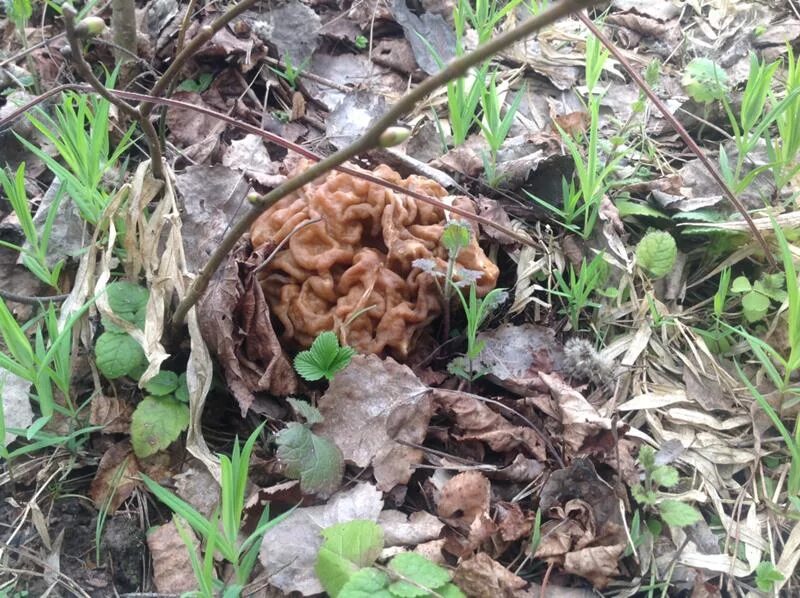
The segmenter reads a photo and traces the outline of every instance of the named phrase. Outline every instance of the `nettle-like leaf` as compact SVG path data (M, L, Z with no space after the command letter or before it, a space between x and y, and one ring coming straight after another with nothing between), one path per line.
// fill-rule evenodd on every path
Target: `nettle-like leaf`
M393 598L394 595L386 589L390 582L389 577L381 571L372 567L368 567L357 571L351 575L348 581L340 590L338 594L328 593L337 598Z
M326 331L317 336L309 350L299 352L294 361L294 366L299 375L309 381L315 381L324 378L331 380L336 373L347 366L355 353L355 350L350 347L340 345L335 333L331 331Z
M131 442L136 456L141 458L146 457L166 448L177 439L181 432L187 428L189 423L189 410L187 406L171 398L145 397L137 406L133 414L131 424Z
M149 298L149 293L148 289L136 284L126 281L116 281L108 284L106 288L109 305L112 311L116 314L123 318L125 314L134 314L145 307Z
M784 575L769 561L759 563L759 564L756 568L756 584L759 589L764 592L771 592L775 584L776 583L785 579Z
M108 332L101 333L95 345L96 364L101 373L108 379L114 379L128 375L135 378L135 373L141 370L142 366L146 364L146 357L139 343L126 333Z
M186 373L182 372L178 377L178 384L175 390L174 395L175 399L184 403L189 403L189 393Z
M446 570L417 553L407 552L398 554L390 561L388 568L399 575L401 579L391 584L388 589L394 596L402 596L411 598L429 595L432 590L438 593L438 589L450 583L450 573Z
M672 270L677 256L677 247L674 238L668 233L664 231L650 231L640 240L636 248L636 255L637 261L641 267L648 271L654 278L659 278L664 276Z
M161 397L171 395L177 390L179 383L179 378L176 373L169 371L160 371L144 385L144 390L154 396Z
M699 57L692 60L686 67L682 80L683 87L693 100L702 103L707 103L724 98L729 89L728 77L726 72L711 59Z
M653 469L650 475L653 482L658 486L670 488L678 484L679 478L679 473L677 469L671 466L661 465L663 466L658 466Z
M371 520L354 520L348 522L337 524L323 530L322 533L324 540L317 557L315 571L323 586L330 596L337 596L359 570L370 566L375 562L384 546L383 529ZM350 588L353 592L364 584L375 586L380 581L376 578L365 578ZM379 589L388 586L389 580L384 576Z
M303 418L308 425L312 425L323 422L324 418L318 408L305 401L298 400L288 396L287 401L291 406L297 415Z
M450 255L455 255L462 249L466 248L469 244L471 230L468 224L458 221L451 221L446 225L441 237L442 244Z
M694 507L686 503L677 500L667 499L658 503L659 514L664 522L671 526L684 527L694 524L702 518L700 512Z
M275 439L278 446L276 456L286 465L285 474L290 478L300 480L301 490L305 493L323 493L332 492L338 488L341 482L344 470L344 464L341 452L334 443L311 432L306 426L293 421L277 434Z

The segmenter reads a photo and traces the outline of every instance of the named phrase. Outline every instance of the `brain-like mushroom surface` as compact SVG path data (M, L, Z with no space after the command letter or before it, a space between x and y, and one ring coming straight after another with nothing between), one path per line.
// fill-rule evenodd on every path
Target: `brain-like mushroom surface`
M306 348L322 331L335 330L343 342L364 353L386 353L405 358L420 331L442 312L442 296L433 274L412 265L416 259L427 259L442 273L446 268L447 252L440 241L446 222L443 210L405 195L345 173L333 171L281 200L264 212L252 226L250 233L253 246L287 241L260 272L260 281L271 310L284 327L283 336ZM473 229L470 245L458 253L458 267L478 272L477 291L484 295L496 285L498 269L477 244L477 230ZM413 175L405 179L387 166L378 166L373 174L405 188L443 200L447 196L446 190L430 179ZM453 205L474 211L473 203L466 198L453 198ZM321 219L292 233L297 226L315 219Z

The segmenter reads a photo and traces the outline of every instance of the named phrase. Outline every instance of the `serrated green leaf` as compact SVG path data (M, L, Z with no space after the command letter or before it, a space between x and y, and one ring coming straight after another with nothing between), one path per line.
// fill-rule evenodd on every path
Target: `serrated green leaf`
M686 503L677 500L667 499L658 503L658 508L660 516L665 523L671 526L682 527L692 525L701 519L701 514L696 508Z
M127 333L104 332L100 335L95 345L96 364L101 373L108 379L114 379L133 374L146 360L144 352L140 345Z
M468 225L458 221L451 221L446 225L441 237L442 244L450 255L456 254L462 249L467 247L470 242L470 229Z
M323 587L329 596L335 597L341 595L340 593L352 578L359 572L359 568L354 564L333 551L324 548L323 546L318 553L315 565L315 572Z
M149 456L168 447L188 427L189 419L189 411L186 405L171 398L145 397L137 406L133 414L131 422L131 442L136 456L141 458Z
M149 291L145 288L139 285L126 281L118 281L107 284L107 296L110 308L116 314L122 317L123 314L134 314L145 307L149 298Z
M313 381L323 378L332 379L335 373L347 366L355 352L351 347L340 347L338 339L333 331L326 331L317 336L309 349L298 354L294 361L295 370L306 380Z
M332 492L338 488L341 482L344 470L343 457L338 447L327 439L315 435L305 426L293 421L276 435L277 451L276 456L286 465L285 474L291 478L300 480L301 490L305 493L317 493Z
M161 371L144 385L144 390L154 396L161 397L169 395L177 391L179 379L176 373L169 371Z
M336 596L358 569L371 566L379 556L383 546L383 530L375 522L364 520L354 520L329 527L322 531L324 540L317 557L315 571L323 586L331 596ZM388 580L380 587L386 587Z
M735 278L731 284L730 291L734 293L744 293L753 290L750 281L744 276L740 276Z
M397 554L390 562L388 568L404 578L413 581L417 586L401 580L390 585L389 589L394 595L412 597L426 595L429 590L434 590L450 582L450 573L445 569L427 559L419 554L411 552Z
M771 592L776 582L781 581L785 579L784 575L770 562L766 561L767 562L761 562L756 568L756 584L759 589L764 592Z
M392 594L386 589L389 583L389 577L384 573L374 568L370 567L359 570L353 574L347 583L343 586L338 594L330 594L337 598L391 598Z
M303 401L288 397L287 400L297 414L304 419L307 424L312 425L323 422L324 418L319 410L308 402Z
M651 473L652 481L658 486L670 488L678 484L679 478L679 473L677 469L671 466L663 465L654 468Z
M697 102L706 103L721 99L725 96L729 87L727 73L713 61L707 58L698 57L694 59L686 66L682 80L682 84L689 95Z
M750 323L758 321L765 317L770 306L770 298L756 291L751 291L742 295L742 301L743 315L746 321Z
M334 525L321 531L324 538L323 547L336 553L352 562L359 567L367 567L372 565L379 556L384 546L384 538L383 529L375 522L368 520L354 520Z
M442 598L466 598L466 596L462 590L457 586L453 583L448 583L446 585L436 589L436 594Z
M659 278L664 276L672 270L677 256L677 247L674 238L668 233L664 231L651 231L644 236L637 245L636 252L637 261L641 267L648 271L654 278Z
M638 459L644 469L650 471L655 465L655 450L649 445L645 444L639 449Z

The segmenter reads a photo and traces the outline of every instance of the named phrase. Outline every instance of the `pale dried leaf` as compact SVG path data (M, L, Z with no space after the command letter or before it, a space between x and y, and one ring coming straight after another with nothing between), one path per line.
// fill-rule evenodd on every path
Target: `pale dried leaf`
M147 535L147 542L153 562L153 580L159 593L175 593L188 592L199 589L191 564L188 549L179 534L174 522L170 521L166 524L152 528ZM190 538L194 539L194 533L188 525L184 524L185 531ZM199 553L199 543L195 543L197 558L202 561L202 557Z
M408 482L416 464L421 462L423 455L421 450L400 443L399 441L421 445L425 438L432 411L429 389L406 367L389 358L382 360L376 356L355 356L349 366L335 376L325 394L319 401L319 408L325 420L314 428L314 432L329 439L340 448L345 459L360 467L372 465L378 488L386 492L396 485Z

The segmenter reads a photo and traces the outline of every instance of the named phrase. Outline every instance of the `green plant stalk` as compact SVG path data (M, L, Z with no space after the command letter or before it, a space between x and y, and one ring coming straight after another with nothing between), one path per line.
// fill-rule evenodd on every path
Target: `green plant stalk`
M563 0L540 14L529 18L517 27L496 37L468 54L454 60L444 69L424 81L406 94L390 109L361 137L352 144L324 159L257 200L247 215L233 225L195 279L177 308L173 317L173 329L181 326L188 312L204 293L212 277L232 248L264 211L280 199L348 160L365 151L378 146L381 134L432 92L449 81L464 75L469 68L485 61L503 49L567 15L595 4L596 0Z
M755 224L747 209L729 187L709 159L664 103L644 80L618 48L617 49L584 13L578 13L577 17L603 44L631 77L637 85L654 104L711 176L731 203L743 217L754 237L762 247L767 261L773 269L778 270L778 265L771 253L769 245Z

